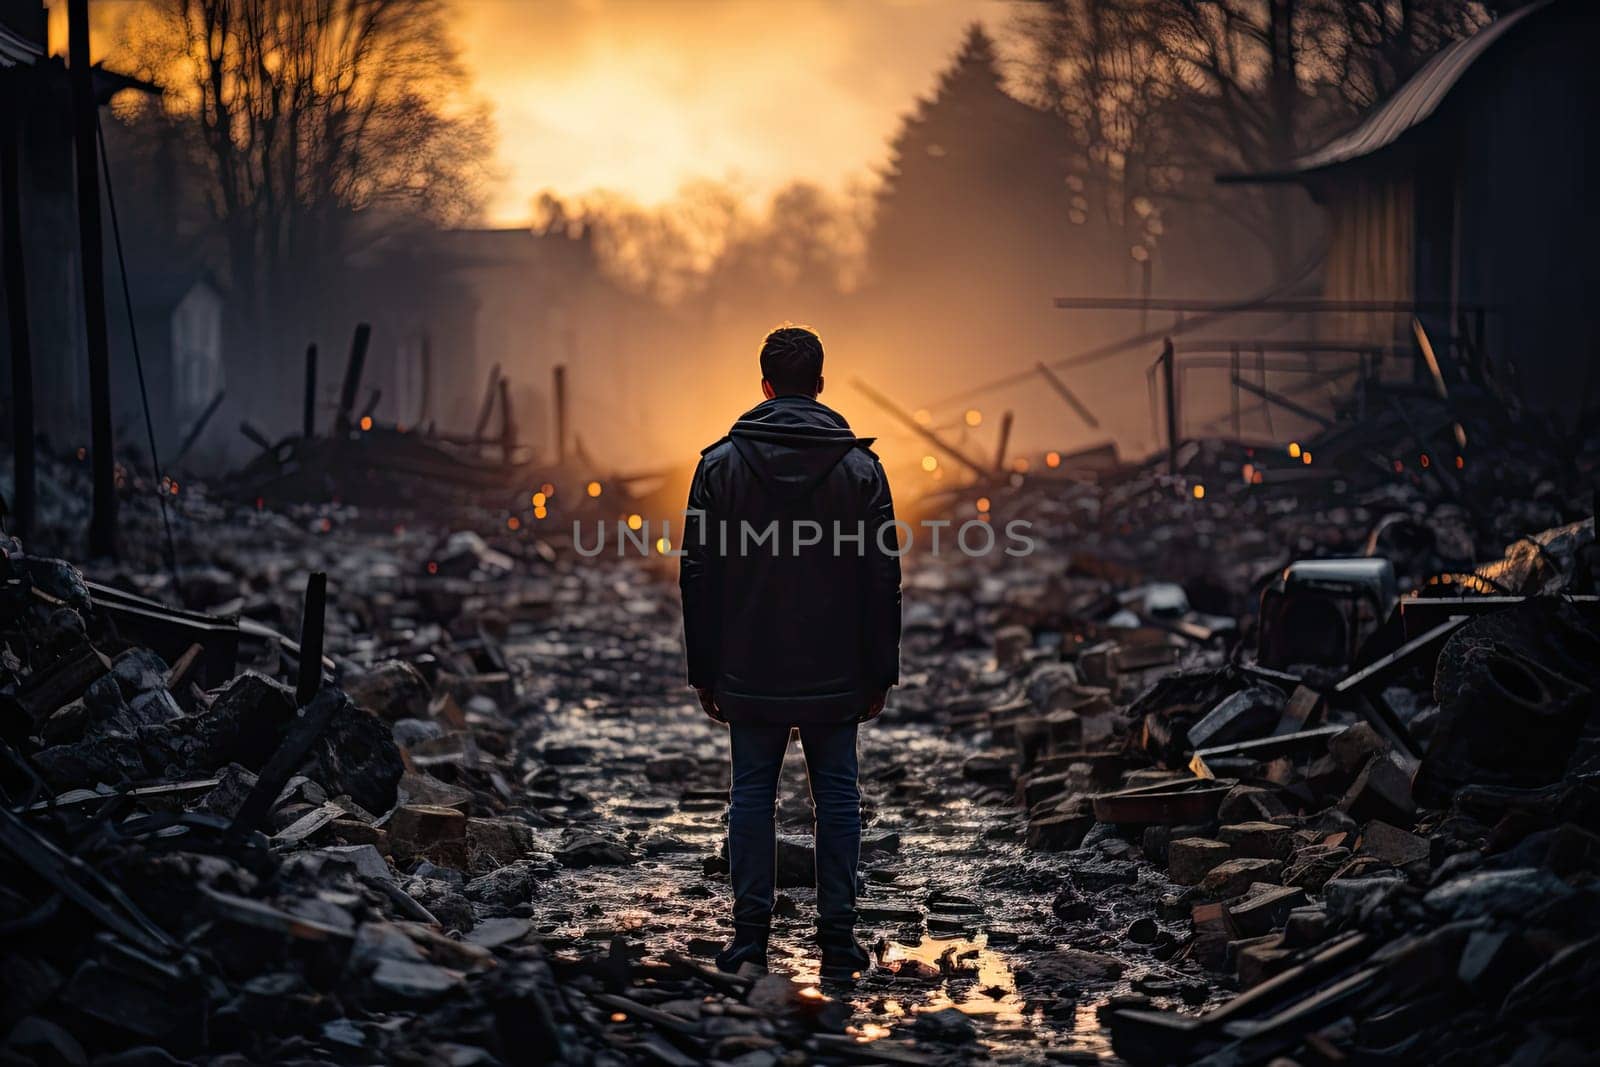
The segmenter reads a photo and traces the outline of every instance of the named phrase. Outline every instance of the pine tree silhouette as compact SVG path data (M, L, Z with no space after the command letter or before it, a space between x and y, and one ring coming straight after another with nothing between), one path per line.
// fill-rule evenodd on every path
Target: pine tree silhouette
M895 136L878 201L870 258L875 272L886 282L894 271L918 271L929 264L959 262L974 270L1026 259L1025 247L1040 241L1067 241L1068 192L1065 183L1073 144L1062 121L1006 93L991 39L977 23L968 29L959 51L941 76L932 98L923 98Z

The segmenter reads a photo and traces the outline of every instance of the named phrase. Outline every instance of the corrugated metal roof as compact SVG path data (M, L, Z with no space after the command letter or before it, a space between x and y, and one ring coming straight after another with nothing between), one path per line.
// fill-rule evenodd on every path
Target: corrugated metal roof
M9 68L19 65L32 66L43 54L43 50L31 42L0 25L0 69Z
M1219 175L1219 180L1268 180L1299 175L1362 158L1390 145L1432 115L1445 98L1478 59L1517 24L1549 6L1554 0L1541 0L1491 22L1471 36L1452 43L1441 50L1358 125L1319 148L1296 158L1286 171L1266 174Z

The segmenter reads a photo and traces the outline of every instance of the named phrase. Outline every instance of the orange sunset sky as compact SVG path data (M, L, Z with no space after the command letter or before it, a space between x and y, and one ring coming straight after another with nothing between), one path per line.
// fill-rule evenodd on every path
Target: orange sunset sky
M486 207L488 223L511 226L528 221L532 199L543 189L570 196L601 188L622 192L648 205L669 199L684 181L697 178L733 179L755 199L792 179L806 179L836 188L867 176L886 158L886 141L917 95L929 91L967 24L975 19L997 27L1009 17L1009 4L992 0L456 0L458 42L480 97L490 105L497 131L496 176ZM115 63L116 26L141 0L92 0L95 56ZM55 0L50 5L52 51L65 51L65 3Z

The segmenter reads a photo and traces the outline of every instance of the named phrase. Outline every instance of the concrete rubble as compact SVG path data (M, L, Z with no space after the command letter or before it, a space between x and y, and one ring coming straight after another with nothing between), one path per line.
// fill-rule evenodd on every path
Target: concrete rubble
M1042 547L1028 558L908 557L903 681L881 721L863 732L862 932L879 964L855 989L821 988L808 938L811 860L805 781L792 760L782 788L773 975L718 973L709 962L727 931L724 743L684 692L671 560L578 560L555 533L517 533L486 512L421 518L339 506L241 507L195 486L183 501L184 566L175 589L148 537L123 562L85 571L30 544L0 542L1 929L0 1061L19 1063L812 1063L1075 1062L1114 1056L1130 1063L1561 1062L1584 1060L1600 930L1600 726L1593 679L1600 643L1590 475L1509 445L1452 471L1452 484L1357 459L1316 480L1252 477L1293 467L1228 443L1198 442L1175 474L1141 463L995 490L990 521L1031 520ZM154 530L152 517L129 506L129 531Z

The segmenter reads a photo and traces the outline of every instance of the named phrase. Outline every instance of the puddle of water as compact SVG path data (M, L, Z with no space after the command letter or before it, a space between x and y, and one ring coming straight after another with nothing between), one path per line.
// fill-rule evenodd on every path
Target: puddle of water
M858 1012L888 1020L953 1007L966 1014L985 1017L997 1022L1022 1022L1026 1005L1017 992L1013 974L1003 957L987 947L987 937L981 933L972 939L925 937L913 945L890 941L876 973L896 979L887 990L870 978L852 992L851 999ZM791 958L792 980L807 988L818 986L818 957L809 953Z

